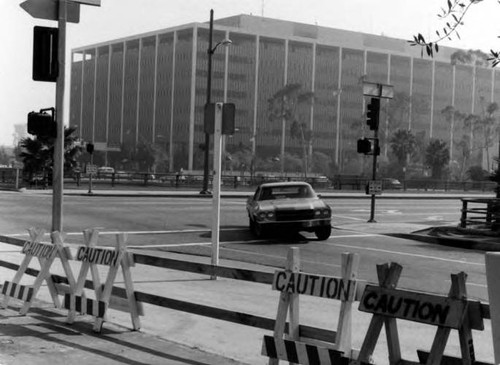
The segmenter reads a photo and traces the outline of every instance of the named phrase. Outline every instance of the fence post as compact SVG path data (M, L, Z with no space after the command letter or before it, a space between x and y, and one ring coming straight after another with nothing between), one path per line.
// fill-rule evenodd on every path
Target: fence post
M490 306L490 312L493 342L494 358L496 364L500 363L500 282L498 279L500 275L500 253L494 252L487 252L485 256L486 270L487 287Z
M460 222L460 227L462 228L466 228L467 210L467 201L463 199L462 200L462 206Z

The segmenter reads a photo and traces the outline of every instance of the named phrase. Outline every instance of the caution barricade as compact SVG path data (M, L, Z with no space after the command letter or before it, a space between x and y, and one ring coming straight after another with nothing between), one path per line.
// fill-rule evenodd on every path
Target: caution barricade
M137 331L140 327L139 315L143 315L142 305L136 301L130 269L134 265L133 256L126 249L126 234L116 234L117 241L115 249L96 247L99 233L97 230L85 230L84 234L85 246L78 247L75 259L81 262L80 272L73 291L65 294L64 307L69 310L67 322L72 324L77 313L84 315L90 315L95 318L94 327L94 332L100 332L103 324L106 319L106 312L112 300L116 309L130 312L133 329ZM114 282L121 266L126 295L126 299L111 297ZM95 299L87 298L84 288L89 269L90 270L92 278ZM109 267L104 284L102 284L98 270L98 265Z
M275 271L272 289L281 291L273 336L264 336L262 351L263 355L269 357L269 364L278 364L280 360L306 365L321 364L347 364L352 354L351 342L352 306L356 293L356 280L359 263L359 255L342 253L342 277L330 277L300 272L299 248L291 248L288 253L286 271ZM341 305L336 333L330 342L318 341L302 337L299 330L299 295L309 295L322 298L341 300ZM285 334L287 316L289 315L288 333Z
M359 310L373 314L369 327L358 356L358 363L367 362L373 353L381 331L385 326L389 359L389 364L415 364L424 363L430 365L442 364L444 360L444 352L451 329L458 330L461 350L461 358L447 363L466 364L475 364L474 348L471 329L484 330L483 317L471 318L466 297L466 274L462 272L458 274L451 274L452 285L448 296L433 295L406 290L396 289L396 288L403 267L397 263L377 265L379 285L366 285L360 302ZM437 326L437 330L430 352L418 351L420 363L402 360L396 319L407 320ZM449 362L450 357L446 357Z
M70 288L74 286L75 282L71 268L68 261L72 257L69 249L65 247L57 232L52 235L52 239L53 243L42 243L41 241L45 233L43 229L30 228L29 232L31 240L27 241L24 245L21 252L25 255L12 281L5 281L2 290L4 297L2 305L5 309L8 305L10 298L20 299L23 303L19 313L25 315L28 311L36 297L39 290L44 281L46 282L55 307L59 308L61 307L56 286L52 279L50 271L52 265L56 257L59 257L69 283ZM37 257L40 266L40 270L33 284L29 286L20 283L33 257Z

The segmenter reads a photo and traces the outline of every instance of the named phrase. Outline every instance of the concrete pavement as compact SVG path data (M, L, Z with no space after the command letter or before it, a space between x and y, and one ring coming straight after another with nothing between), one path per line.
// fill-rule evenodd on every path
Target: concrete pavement
M229 364L267 364L267 359L260 355L262 336L271 332L255 328L149 305L145 305L145 316L141 317L142 325L140 332L131 331L130 316L125 313L111 310L102 334L96 335L92 333L89 319L84 317L71 326L65 324L65 311L52 308L47 288L41 288L39 300L27 316L18 316L19 305L14 300L8 309L0 309L0 364L59 364L78 363L82 365L91 364ZM278 303L278 294L266 285L221 278L214 281L203 275L146 266L137 266L131 271L136 290L172 298L275 319ZM335 330L340 306L337 301L326 301L301 295L301 324ZM430 349L436 328L405 321L398 321L403 358L416 361L416 349ZM336 227L353 231L385 234L409 234L431 227L417 224L354 223ZM491 332L488 320L484 331L474 333L475 350L478 360L493 362ZM362 344L371 316L355 310L353 318L353 346L358 349ZM0 248L2 260L17 263L22 259L19 247L1 243ZM374 356L375 363L387 364L387 345L385 337L381 335ZM274 268L225 260L221 260L220 265L243 268L252 268L272 272ZM208 258L185 255L170 252L154 253L184 260L208 262ZM451 336L445 353L457 356L460 352L457 336ZM14 271L0 267L0 284L13 278ZM178 192L179 195L197 196L197 192ZM62 274L62 268L55 265L53 273ZM94 194L121 194L113 190ZM65 194L82 194L69 191Z

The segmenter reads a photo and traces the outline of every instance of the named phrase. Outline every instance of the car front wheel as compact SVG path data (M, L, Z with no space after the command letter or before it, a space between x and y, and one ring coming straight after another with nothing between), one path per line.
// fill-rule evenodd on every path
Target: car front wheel
M250 218L249 221L250 229L255 236L260 239L261 237L262 239L266 232L266 231L262 224L256 222Z
M331 226L324 226L320 227L315 230L315 234L319 241L320 240L326 240L330 237L331 233Z

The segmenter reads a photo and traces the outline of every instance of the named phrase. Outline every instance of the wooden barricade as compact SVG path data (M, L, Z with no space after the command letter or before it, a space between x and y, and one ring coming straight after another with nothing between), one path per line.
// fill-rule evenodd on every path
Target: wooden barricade
M40 242L45 233L42 229L30 228L29 232L31 240L26 242L23 247L22 252L25 256L19 268L11 282L6 281L2 289L2 294L4 294L3 307L7 308L10 298L15 298L24 302L20 310L20 314L25 315L28 311L37 295L40 288L44 281L46 282L55 307L59 308L61 307L56 287L51 276L50 269L56 257L60 258L64 270L70 287L74 286L75 282L71 268L68 262L71 258L71 254L69 250L63 243L57 233L52 235L53 243L44 243ZM33 257L37 257L40 265L40 270L32 286L21 285L20 282L30 263Z
M137 331L140 327L139 315L143 315L142 306L136 301L130 269L134 265L133 256L126 249L126 234L116 234L117 241L114 249L96 247L99 232L95 230L86 230L84 233L85 245L78 248L75 260L82 262L77 281L72 291L65 294L64 307L69 310L67 320L71 324L75 319L76 314L90 315L95 318L93 330L99 333L106 318L106 312L112 299L117 309L130 312L133 329ZM112 287L121 266L127 299L112 297ZM84 288L89 269L91 273L95 299L86 298ZM97 265L109 266L106 281L102 285Z
M277 314L273 336L264 336L262 350L263 355L269 357L269 364L278 364L280 359L295 364L348 364L352 352L351 343L351 312L356 293L356 280L359 263L359 255L342 253L342 278L332 277L302 273L300 269L299 248L291 248L288 253L286 271L275 271L272 289L281 291L278 307ZM301 337L299 329L299 295L309 295L324 298L342 300L336 335L330 342L322 342ZM289 314L289 320L288 333L285 334L286 326L286 319Z
M415 364L424 363L428 365L435 365L442 364L444 350L452 329L458 330L461 350L461 359L455 359L457 364L475 364L474 348L471 329L484 330L482 317L472 320L469 314L466 296L466 274L462 272L458 274L451 274L452 285L448 296L444 296L421 293L396 288L402 269L398 263L377 265L379 286L371 285L366 285L358 310L374 314L373 315L356 363L368 362L374 350L383 326L385 326L390 364ZM430 353L418 351L420 363L402 360L396 319L402 319L437 326L437 330Z

